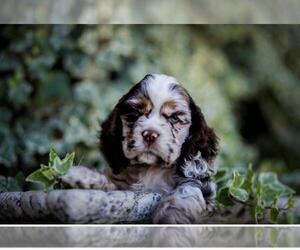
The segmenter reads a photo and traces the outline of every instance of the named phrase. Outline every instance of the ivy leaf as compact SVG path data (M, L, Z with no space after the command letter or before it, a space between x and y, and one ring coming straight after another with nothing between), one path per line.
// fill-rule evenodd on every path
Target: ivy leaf
M0 143L0 164L1 162L4 166L9 167L15 164L16 160L17 160L16 153L16 147L15 142L12 137L8 136L8 137L3 139Z
M75 153L74 152L70 154L67 154L65 158L60 162L61 163L57 165L57 163L55 166L56 170L60 173L58 174L63 174L67 172L73 165L73 162L75 157Z
M22 172L18 172L18 173L15 177L15 179L17 183L20 188L20 191L22 186L23 186L25 179L25 177L23 173Z
M223 168L224 169L219 169L216 174L215 176L215 180L216 182L220 182L220 181L224 180L227 174L228 170Z
M18 83L12 85L12 83L9 90L9 97L15 107L20 107L30 100L28 100L30 94L32 91L32 86L25 82L20 82Z
M264 206L264 202L261 198L262 191L262 187L260 182L256 182L256 186L254 192L255 192L254 207L252 211L253 211L253 215L256 222L257 223L263 218Z
M290 196L288 199L287 204L287 208L290 209L294 207L295 203L296 202L294 198Z
M18 175L15 178L10 176L8 177L0 176L0 192L15 191L21 191L22 189L20 184L17 179Z
M53 166L55 161L55 159L57 159L58 158L59 160L59 156L57 154L54 150L53 148L50 149L49 158L49 165Z
M279 189L276 189L269 184L265 185L262 185L261 190L261 197L262 201L266 204L276 204L276 202L281 195L282 195L283 191Z
M262 185L271 185L271 188L274 190L278 190L282 191L282 195L287 195L296 193L295 192L295 191L289 187L283 184L279 181L276 173L270 172L264 172L259 175L259 180Z
M264 208L261 204L257 203L255 206L254 211L254 217L257 224L259 221L260 220L263 218L263 214Z
M264 219L265 211L267 206L272 206L273 208L269 215L269 221L276 224L280 211L277 206L278 199L282 196L288 194L291 196L294 192L293 190L281 183L275 173L263 172L258 175L254 173L251 165L249 165L248 170L245 175L235 170L231 178L227 173L227 179L225 178L226 174L223 170L215 180L219 180L223 178L228 181L222 181L217 196L217 201L224 206L231 206L235 204L235 200L244 203L249 200L250 210L254 218L257 223L263 219ZM290 208L293 206L293 200L290 196L285 207Z
M294 192L292 189L279 182L277 175L274 173L268 172L264 172L259 174L258 180L260 187L260 196L262 201L266 204L276 204L277 201L279 197L293 194Z
M275 224L276 222L277 224L278 219L279 211L278 209L274 207L274 208L271 209L270 214L270 222Z
M26 181L30 182L43 184L45 189L47 190L52 186L54 185L55 181L54 176L53 178L52 173L50 167L46 166L41 166L43 167L30 174L26 179Z
M53 173L53 169L49 166L48 166L41 164L41 167L42 173L44 176L45 177L49 180L52 181L54 178Z
M245 202L249 199L249 195L247 191L244 189L240 188L230 187L229 191L231 196L232 196L236 199L240 201Z
M244 189L249 193L250 193L254 190L253 189L254 184L255 176L251 163L248 168L248 170L243 184L242 187Z
M236 188L240 188L243 184L245 180L245 177L241 175L236 171L234 171L233 175L233 179L231 185L231 187Z
M0 176L0 192L8 191L7 190L7 180L4 176Z
M233 175L233 179L229 188L229 192L231 196L240 201L244 202L248 200L249 196L248 192L244 189L240 187L245 183L245 176L243 176L239 173L236 171L234 171Z
M221 204L225 206L230 206L234 205L234 204L229 194L229 187L222 187L218 192L217 197L217 201Z
M52 188L57 181L58 177L65 173L73 166L73 162L75 157L75 153L67 154L65 158L62 161L57 154L53 149L51 149L49 155L49 164L47 165L41 164L41 168L37 170L31 174L26 178L26 181L43 184L46 190Z

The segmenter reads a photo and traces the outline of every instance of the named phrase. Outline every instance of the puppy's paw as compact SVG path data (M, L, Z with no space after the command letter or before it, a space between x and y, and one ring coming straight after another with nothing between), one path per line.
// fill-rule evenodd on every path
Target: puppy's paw
M204 213L207 209L207 205L201 191L200 187L198 183L190 182L186 183L177 187L171 194L163 198L160 202L155 210L152 218L154 223L163 224L189 224L196 223L200 221Z
M161 203L157 208L154 214L153 219L153 223L158 224L189 224L193 223L193 218L189 218L188 214L183 213L185 212L179 208L175 206L175 204L173 200L169 200L169 201Z
M61 176L59 181L61 186L65 188L69 188L90 189L100 189L104 191L105 191L116 189L115 188L114 184L110 182L108 178L104 175L95 170L93 170L83 166L76 166L72 168L67 172L67 173Z

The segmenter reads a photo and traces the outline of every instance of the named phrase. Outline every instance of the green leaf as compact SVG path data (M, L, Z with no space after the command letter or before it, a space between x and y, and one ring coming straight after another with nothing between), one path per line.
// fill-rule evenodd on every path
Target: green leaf
M260 188L260 197L262 201L266 204L275 204L276 206L276 203L279 197L293 194L294 192L292 189L286 186L279 181L276 173L266 172L262 172L264 173L260 173L258 180Z
M294 207L296 201L293 197L289 197L287 201L287 208L290 209Z
M4 176L0 176L0 192L8 191L7 190L7 180Z
M287 186L283 184L279 181L276 173L270 172L262 172L264 173L260 173L259 178L260 183L263 185L270 185L270 187L274 190L282 191L282 195L287 195L294 194L295 192L294 190Z
M48 166L41 164L41 169L40 167L41 172L44 176L45 177L49 180L52 181L54 178L53 173L53 169L49 166Z
M50 166L54 165L55 159L59 158L59 157L53 148L50 149L49 158L49 164Z
M48 190L55 182L55 180L51 174L51 170L50 167L46 166L41 167L43 168L37 170L31 174L26 178L26 181L43 184L45 189Z
M260 219L261 220L263 217L264 207L260 204L256 204L255 208L254 209L254 216L256 223L258 223Z
M26 181L43 184L46 190L47 189L52 188L55 183L57 182L57 178L61 175L65 173L73 166L73 162L75 157L75 153L67 154L65 158L62 161L57 154L53 149L51 149L49 155L49 166L42 164L41 163L41 167L26 178Z
M234 205L234 203L231 198L229 194L229 187L223 187L219 189L217 196L217 201L221 204L225 206L230 206Z
M8 177L0 176L0 192L7 192L16 191L21 191L22 189L17 180L17 176L15 177L8 176L10 177Z
M9 167L16 163L17 158L15 141L14 140L12 137L8 136L9 137L5 138L1 141L0 142L0 163L1 163L7 167Z
M215 177L215 181L218 182L219 182L225 179L226 175L227 175L228 169L226 169L222 168L224 169L219 169L216 174Z
M18 183L15 178L10 176L11 177L7 177L7 191L21 191L21 187L18 184Z
M229 191L231 196L232 196L236 199L243 202L247 201L249 199L249 195L247 191L244 189L240 188L230 187Z
M244 182L245 178L245 177L241 175L236 171L234 171L233 176L233 180L231 184L231 187L236 188L238 188L242 186Z
M12 102L15 107L19 107L25 104L29 101L28 99L30 94L32 91L32 86L25 82L17 82L19 83L12 85L14 86L10 86L9 92L9 96Z
M251 163L248 168L247 174L246 175L245 180L242 186L243 190L244 189L249 193L251 193L253 190L254 183L255 177L254 171L253 171Z
M276 208L272 208L270 212L270 222L275 224L276 222L277 224L278 220L279 210Z
M65 158L62 160L61 164L57 166L57 169L60 174L64 174L65 173L73 166L73 162L75 157L75 153L74 152L70 154L67 154Z
M15 177L15 179L19 187L22 187L24 183L25 179L25 177L23 173L22 172L18 172L18 173Z
M265 204L274 204L282 194L283 192L282 190L278 189L276 189L269 184L265 185L262 185L261 188L261 200L263 200Z

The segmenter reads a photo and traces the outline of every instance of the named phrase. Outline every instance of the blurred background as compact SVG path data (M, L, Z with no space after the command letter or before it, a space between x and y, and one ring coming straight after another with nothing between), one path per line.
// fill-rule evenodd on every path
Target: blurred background
M210 126L214 127L220 139L220 153L217 163L220 167L237 168L245 168L251 163L256 170L277 172L282 182L300 192L300 156L299 152L300 142L300 28L296 25L283 26L279 25L264 26L236 25L96 25L85 26L61 25L7 26L0 27L0 185L6 185L9 190L25 190L29 188L23 179L42 163L47 163L49 150L53 148L62 156L68 152L76 151L76 163L102 169L107 166L97 148L99 129L99 122L103 121L121 96L147 73L162 73L174 76L188 89L194 99L201 107Z

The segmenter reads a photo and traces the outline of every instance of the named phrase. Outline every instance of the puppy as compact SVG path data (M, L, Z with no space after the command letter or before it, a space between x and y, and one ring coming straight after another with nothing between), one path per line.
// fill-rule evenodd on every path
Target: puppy
M64 180L72 187L91 188L96 188L104 190L130 190L149 191L162 193L163 197L153 214L153 223L175 223L186 224L199 222L204 212L213 210L216 193L216 186L211 177L215 174L214 161L218 152L218 139L213 130L208 126L200 109L185 89L171 76L156 74L149 74L129 90L119 101L102 125L102 132L100 138L100 148L111 169L108 172L97 176L91 171L87 171L74 167Z

